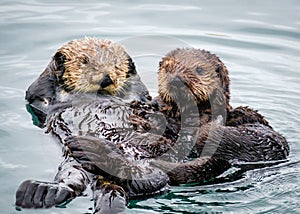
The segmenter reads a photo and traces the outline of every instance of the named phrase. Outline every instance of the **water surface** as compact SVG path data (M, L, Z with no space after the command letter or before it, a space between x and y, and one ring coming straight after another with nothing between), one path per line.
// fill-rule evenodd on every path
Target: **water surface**
M136 53L137 50L152 50L153 46L146 43L131 43L130 47L126 46L129 38L155 34L157 46L168 47L166 36L180 40L179 46L186 44L193 47L206 49L216 53L227 66L230 72L231 82L231 98L233 106L248 105L260 111L269 121L272 126L287 138L291 151L288 162L280 165L246 172L241 179L216 185L171 187L171 193L144 200L131 202L126 213L199 213L203 212L242 213L300 213L300 146L299 142L300 74L300 4L298 0L275 1L271 0L260 1L256 0L241 1L235 0L221 1L156 1L74 1L65 4L60 1L16 0L18 1L2 1L0 7L0 67L1 71L0 86L0 213L91 213L91 192L87 191L87 196L75 199L65 208L55 208L44 210L28 210L16 211L14 205L15 192L21 180L32 179L51 181L55 174L58 164L62 160L60 148L49 135L45 135L42 130L32 125L31 118L25 109L24 93L29 84L43 71L56 49L69 40L90 36L109 39L124 44L129 53L133 55L139 73L154 97L157 89L156 72L162 52L145 55Z

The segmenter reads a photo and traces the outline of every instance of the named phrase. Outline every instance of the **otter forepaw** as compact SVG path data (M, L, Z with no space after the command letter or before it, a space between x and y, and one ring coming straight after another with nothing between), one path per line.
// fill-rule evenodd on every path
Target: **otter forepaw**
M25 208L49 208L56 205L59 205L65 202L74 198L76 193L70 188L56 183L50 183L32 180L26 180L20 185L16 193L16 200L15 205Z
M126 169L130 169L132 168L130 164L127 160L123 158L123 156L117 148L111 142L96 138L87 136L83 137L70 137L66 139L66 145L69 150L69 154L81 164L83 168L89 172L96 174L102 174L106 172L113 174L118 174L120 168L125 170Z

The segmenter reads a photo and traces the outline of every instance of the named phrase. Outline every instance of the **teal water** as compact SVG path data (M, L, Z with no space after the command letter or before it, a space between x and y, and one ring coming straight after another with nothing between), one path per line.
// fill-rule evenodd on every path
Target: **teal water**
M270 122L273 127L287 138L291 151L288 162L268 168L254 170L246 172L241 179L225 183L202 186L188 186L172 187L170 193L145 200L132 201L126 213L284 213L300 213L300 145L299 141L300 123L299 111L300 103L300 2L296 0L275 1L271 0L250 0L242 1L236 0L218 1L214 0L200 1L156 1L73 1L67 4L57 0L51 1L26 0L6 1L2 0L0 6L0 145L0 213L57 213L61 214L74 213L91 213L91 192L87 191L87 196L75 199L65 208L55 208L43 210L15 210L14 203L15 192L21 180L32 179L51 181L62 158L60 148L49 135L45 135L42 130L32 125L31 118L25 108L24 94L27 87L43 70L58 47L70 40L87 36L105 38L124 44L129 53L133 55L139 72L152 94L156 96L156 74L159 60L166 49L184 45L207 49L218 55L227 66L230 72L231 80L232 106L248 105L260 111Z

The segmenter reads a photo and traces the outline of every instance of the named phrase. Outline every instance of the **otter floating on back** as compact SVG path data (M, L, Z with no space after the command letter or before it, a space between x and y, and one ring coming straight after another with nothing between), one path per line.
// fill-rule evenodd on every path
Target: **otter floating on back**
M222 173L230 167L230 160L236 159L247 161L286 159L288 149L285 139L273 130L264 118L255 111L245 107L234 109L229 105L229 81L227 69L217 57L205 51L195 50L176 50L168 54L161 62L159 76L159 97L155 102L150 103L151 98L136 72L133 62L124 49L116 44L102 40L87 38L72 41L60 48L46 69L29 88L26 95L29 105L29 110L38 117L41 126L47 126L47 132L52 133L63 145L66 159L61 165L53 183L29 180L22 183L18 190L16 204L23 207L49 207L60 204L81 194L92 181L96 212L107 211L111 205L114 212L122 211L126 204L127 197L138 197L163 192L168 182L172 184L195 182L203 182ZM198 118L188 118L198 120L201 126L192 127L191 120L187 120L187 128L182 126L181 114L188 112L190 106L179 106L172 100L186 88L190 89L192 95L186 98L196 101ZM199 157L206 145L217 148L215 155ZM195 130L199 130L196 143L192 149L189 142L177 142L178 138L187 139L193 138ZM176 160L177 152L184 148L188 150L179 161L174 163L170 160ZM227 124L233 126L225 126L215 121L221 114ZM163 119L161 112L165 114L167 121ZM220 140L220 147L216 144L216 139ZM156 161L157 156L165 156ZM266 147L261 147L264 143L268 143ZM189 161L190 157L196 159Z
M95 212L103 212L108 209L112 212L121 212L125 207L128 197L132 197L156 194L165 189L169 178L165 173L153 166L149 165L148 160L142 161L142 157L152 156L147 151L147 142L157 142L161 141L168 144L168 140L155 133L148 133L151 123L150 117L153 113L152 107L141 102L149 101L150 97L146 88L140 80L132 60L122 47L109 41L90 38L86 38L69 42L58 50L45 70L33 84L28 89L26 93L26 99L29 103L27 108L38 120L38 125L46 128L46 132L52 134L63 146L65 161L61 164L53 183L31 180L24 181L20 186L16 195L16 205L26 208L32 208L51 207L62 203L82 194L88 184L92 183L95 205ZM93 154L87 155L90 148L100 156L97 160L91 161ZM88 164L81 163L88 160ZM80 162L76 161L73 156L77 158ZM153 121L159 123L159 119Z

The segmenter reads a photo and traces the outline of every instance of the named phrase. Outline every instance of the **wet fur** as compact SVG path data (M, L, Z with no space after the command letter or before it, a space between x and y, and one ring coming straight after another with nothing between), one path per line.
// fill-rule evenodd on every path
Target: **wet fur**
M163 169L169 169L168 173L171 183L176 184L190 182L203 182L201 172L213 174L217 174L229 167L231 162L235 160L249 162L279 160L286 159L289 153L289 148L286 139L274 130L263 116L256 111L246 106L231 108L230 101L229 78L227 69L217 56L207 51L196 49L177 49L170 52L164 57L160 63L158 75L158 87L159 97L154 98L154 102L165 115L173 130L179 131L182 127L181 114L189 114L189 104L178 106L174 99L178 94L184 97L188 88L191 92L192 96L189 98L195 100L198 106L199 131L197 143L190 154L195 160L182 163L174 163L165 162L157 164ZM224 120L223 125L214 122L218 115L222 116ZM205 165L214 163L216 167L212 169L205 169ZM178 80L180 80L184 86L175 87L178 85ZM195 119L194 115L190 115L191 118ZM206 157L208 151L210 158Z
M174 106L172 95L174 90L170 87L173 80L177 77L179 77L184 85L189 88L201 109L206 108L210 108L215 105L226 108L228 110L232 109L229 104L230 96L229 84L230 82L226 66L221 62L217 56L206 51L197 49L176 49L167 54L160 63L158 75L158 92L163 101L170 105ZM213 102L217 101L217 103Z
M55 54L47 67L37 80L32 83L26 92L26 98L31 113L36 114L40 122L39 127L47 126L47 133L52 133L64 147L64 155L66 159L60 167L54 181L49 183L40 181L30 180L25 181L20 185L16 194L16 205L26 208L33 208L50 207L71 199L81 194L86 188L88 184L92 179L93 175L87 172L88 167L83 164L79 164L74 158L70 158L70 153L71 147L67 147L67 142L72 139L73 143L79 140L76 138L71 138L75 132L70 131L73 123L72 118L55 117L54 115L62 113L73 106L77 102L85 104L99 99L98 95L107 94L130 100L142 100L147 101L150 97L146 88L137 75L134 64L129 56L122 47L109 41L92 38L87 38L72 41L62 46ZM167 184L167 175L158 177L162 186ZM160 182L149 183L150 189L161 188L160 186L154 186ZM137 115L135 117L139 119L139 112L146 110L141 107L141 109L133 109ZM106 132L106 138L109 139L113 138L113 132L109 133L112 129ZM105 187L101 184L97 190L100 195L104 191ZM122 187L114 189L120 192L120 197L128 197L121 194L123 190ZM109 109L114 102L113 97L106 107ZM137 121L133 116L125 122ZM83 114L82 121L79 125L87 119ZM109 80L107 85L107 75L109 75ZM129 191L130 184L128 184L127 192ZM141 125L140 130L145 128ZM135 185L139 186L138 180ZM116 191L107 193L111 194ZM144 188L143 184L140 188Z
M71 164L67 169L74 173L78 180L59 172L56 180L59 185L57 190L61 189L61 181L69 179L68 189L64 195L72 198L81 193L86 187L86 183L77 181L84 181L88 171L93 174L106 176L106 181L102 179L100 183L96 185L94 193L99 194L94 198L102 205L102 199L103 193L108 193L124 203L124 192L130 196L155 193L165 186L169 179L172 184L195 182L204 182L218 175L230 167L230 160L237 158L244 158L248 161L248 150L251 158L257 154L258 160L265 160L274 159L269 148L275 148L275 155L278 150L287 150L283 138L277 136L262 116L246 107L233 110L229 103L230 96L228 71L223 63L214 55L206 51L191 49L175 50L166 55L160 64L159 81L159 96L151 106L140 101L150 101L148 92L136 74L132 60L122 48L108 41L87 38L70 42L59 49L46 69L27 91L26 98L32 106L40 106L40 110L46 113L48 130L64 145L66 157L72 156L80 163L79 167ZM176 142L177 136L181 129L180 112L174 100L170 84L176 76L181 78L185 86L191 89L192 93L187 99L196 99L199 110L200 120L200 134L195 146L191 151L190 156L198 157L192 161L184 161L176 164L168 162L162 165L160 161L151 165L152 158L170 152L168 158L176 158L176 153L171 152ZM30 200L37 188L35 181L25 181L19 188L16 204L25 207L40 207L40 201ZM108 166L110 162L116 162L133 177L129 179L120 180L107 174L92 163L98 162ZM121 126L135 130L141 135L134 136L130 133L117 134L112 122L99 119L113 114L126 116ZM214 125L215 129L206 128L212 120L212 112L224 112L229 114L227 125L238 126L252 122L254 126L228 127ZM214 157L199 157L205 145L215 146L210 140L215 138L223 140ZM122 100L112 98L107 100L100 98L101 102L88 101L92 99L99 99L98 94L107 94L131 100L133 96L139 99L125 105ZM272 143L262 148L259 140L261 135L267 133L272 137L262 139L263 143L276 141L283 142L283 147L274 147ZM43 202L42 206L51 207L66 198L60 197L55 201L56 193L47 197L48 202ZM153 172L149 179L143 181L138 173L130 171L135 168ZM120 154L124 154L126 146L133 147L135 151L128 154L130 158L125 160ZM106 87L101 87L102 83L108 74L113 83ZM155 112L157 108L168 117L165 121L161 120ZM70 121L70 114L72 119L77 118L79 123L72 127ZM128 97L122 95L134 88L134 95ZM167 175L155 167L169 168ZM74 100L86 100L75 107ZM50 183L45 189L49 189L58 184ZM164 125L168 126L164 133L159 132ZM255 149L257 145L262 149L262 153L258 153ZM285 158L287 153L274 158ZM101 128L101 122L107 125ZM89 152L89 158L83 151ZM254 124L261 123L264 127ZM110 183L109 189L105 184ZM191 134L187 128L187 135ZM80 136L73 136L75 132ZM185 144L178 144L183 148ZM187 105L185 111L189 110ZM116 108L112 107L117 103Z

